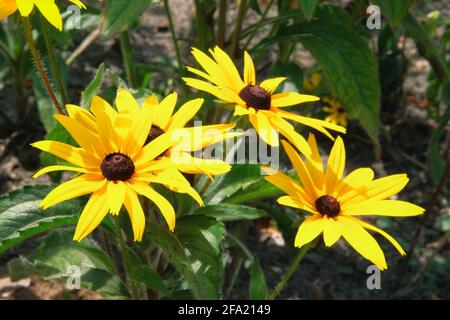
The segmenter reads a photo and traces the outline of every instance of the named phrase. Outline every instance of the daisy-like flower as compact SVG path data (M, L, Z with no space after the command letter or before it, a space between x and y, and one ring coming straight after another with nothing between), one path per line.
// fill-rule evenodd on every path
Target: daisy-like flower
M345 128L320 120L306 117L282 110L282 108L306 102L319 101L318 97L291 92L275 93L276 88L287 78L279 77L265 80L261 82L256 82L255 68L252 60L248 53L244 52L244 71L243 80L231 59L219 46L210 51L212 58L197 49L192 50L193 55L204 71L189 67L189 71L203 78L207 81L190 78L182 78L188 85L199 90L209 92L221 100L235 105L235 116L248 116L249 120L264 142L272 146L277 147L279 142L276 130L293 144L304 154L308 157L311 155L311 149L306 141L286 119L297 122L315 129L333 139L327 129L345 133Z
M29 16L35 6L48 21L61 32L62 28L62 19L61 14L54 0L0 0L0 19L6 18L18 10L23 17ZM79 8L86 9L85 5L79 0L68 0L78 6Z
M385 257L378 243L365 229L378 232L391 242L401 255L406 254L397 241L391 236L382 230L356 217L359 216L376 215L404 217L422 214L424 209L409 202L387 199L403 189L408 181L406 174L396 174L374 180L374 172L369 168L362 168L354 170L344 178L345 156L344 144L341 138L337 138L331 151L326 169L324 170L314 136L310 135L308 141L313 153L312 157L304 161L289 143L282 141L284 147L302 184L279 172L264 178L288 194L277 199L280 204L310 212L312 215L303 221L298 230L295 240L295 247L301 247L312 241L323 232L324 241L326 246L330 247L342 236L357 252L383 270L387 268ZM268 168L264 168L267 173L274 173Z
M163 155L171 160L176 166L172 167L171 170L165 169L163 174L173 174L181 179L183 176L180 172L191 174L206 174L210 176L222 174L227 172L231 169L230 165L221 160L213 159L202 159L197 157L193 157L190 153L195 152L215 143L241 135L241 133L226 132L230 129L234 128L236 124L225 124L189 127L184 128L188 122L192 120L201 107L204 99L195 99L187 102L180 107L177 112L173 113L177 100L177 94L173 93L164 98L160 103L154 95L146 99L143 104L142 110L149 109L153 120L147 142L150 142L162 134L167 133L171 134L174 139L178 141L174 146L164 152Z
M78 144L79 148L56 141L41 141L31 144L36 148L50 153L72 164L72 166L64 165L49 166L36 173L34 178L49 172L61 170L78 172L79 175L53 189L42 201L40 205L44 209L69 199L92 193L79 219L73 240L80 241L95 229L109 212L116 216L124 204L130 218L136 242L141 240L145 225L145 216L137 195L145 196L157 205L171 230L175 228L175 213L171 204L151 187L148 183L158 183L182 189L184 185L175 180L156 176L152 173L174 165L168 160L159 155L176 143L169 134L164 134L145 145L152 124L150 108L137 113L139 107L131 95L123 92L116 97L116 104L119 110L129 110L130 105L136 112L121 113L112 108L107 102L98 97L94 97L89 111L77 106L67 105L69 116L55 115L55 119L67 130Z
M325 121L345 127L347 127L347 114L342 107L341 103L335 98L330 97L326 97L322 99L322 101L327 104L323 107L323 111L324 111L330 114L325 118Z

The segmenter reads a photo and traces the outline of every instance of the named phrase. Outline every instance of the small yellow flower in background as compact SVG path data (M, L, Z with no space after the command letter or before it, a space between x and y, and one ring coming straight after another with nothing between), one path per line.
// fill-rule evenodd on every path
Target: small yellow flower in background
M315 129L333 139L327 129L335 130L342 133L346 132L345 128L317 119L309 118L279 109L306 102L319 101L318 97L291 92L273 93L286 78L280 77L265 80L259 83L256 82L255 68L251 58L246 51L244 57L244 72L243 81L231 58L217 46L210 53L212 58L194 47L192 54L205 72L188 66L189 71L203 78L207 81L190 78L182 78L188 85L199 90L209 92L221 100L235 105L235 116L247 116L260 137L268 144L275 147L279 145L279 140L275 130L277 130L303 153L308 157L311 156L311 150L305 139L295 131L294 127L285 119L292 120Z
M321 100L328 105L323 107L323 111L324 111L331 114L325 118L325 121L345 127L347 127L348 122L347 121L348 116L344 109L342 107L341 103L335 98L330 98L326 97Z
M323 232L324 241L326 246L330 247L342 236L357 252L383 270L387 268L384 254L377 242L365 229L378 232L394 245L401 255L406 254L396 240L384 231L357 218L355 216L375 215L405 217L422 214L424 209L411 203L398 200L385 200L403 190L408 181L406 174L396 174L374 180L374 172L369 168L362 168L354 170L344 178L345 158L345 151L343 141L340 137L337 138L331 151L326 169L324 170L314 136L310 135L308 141L313 153L312 158L304 161L291 145L283 140L283 145L302 184L279 172L264 178L288 194L279 198L278 203L287 206L308 211L312 213L300 226L295 239L295 247L301 247L312 241ZM262 168L266 173L272 174L274 169Z
M319 86L321 79L321 74L317 72L313 72L310 76L305 76L303 80L303 86L306 91L310 92L317 88Z
M169 186L170 189L177 192L185 192L185 190L201 205L203 205L201 198L186 179L181 172L191 174L206 174L210 176L222 174L227 172L232 168L227 163L221 160L211 159L203 159L192 157L190 152L195 152L215 143L241 135L238 133L227 133L226 131L234 127L236 124L227 124L189 127L187 128L183 127L196 115L203 103L204 99L196 99L188 101L179 108L177 112L174 112L177 101L177 93L172 93L159 102L156 97L152 96L148 97L142 104L141 117L146 118L152 124L145 143L150 143L163 134L170 134L174 140L179 141L175 144L160 154L173 162L173 166L154 173L159 177L166 179L175 179L184 186L182 188ZM132 111L129 109L118 110L121 114ZM119 94L128 94L124 90L120 90ZM129 107L133 106L129 103Z
M152 188L148 183L157 183L176 188L183 189L184 185L174 178L167 179L153 175L158 171L173 166L173 162L159 155L177 143L168 134L164 134L145 145L152 124L150 108L141 112L136 100L128 92L119 89L116 101L117 110L134 110L134 112L122 113L115 110L105 101L99 97L94 97L89 111L75 105L67 105L69 116L55 115L55 119L68 131L80 147L76 147L56 141L41 141L31 144L36 148L50 153L71 163L74 166L58 165L46 167L35 174L34 178L52 171L64 170L78 172L80 175L56 187L43 199L40 205L44 209L66 200L88 194L92 194L80 216L73 240L80 241L95 229L108 213L117 215L124 204L130 218L136 242L141 240L145 226L145 216L137 194L148 198L159 208L171 231L175 226L175 213L171 204L161 195ZM188 189L181 191L189 193Z
M62 19L61 14L54 0L0 0L0 19L6 18L18 10L23 17L29 16L35 6L48 21L61 32L62 28ZM85 5L79 0L68 0L78 6L79 8L86 9Z

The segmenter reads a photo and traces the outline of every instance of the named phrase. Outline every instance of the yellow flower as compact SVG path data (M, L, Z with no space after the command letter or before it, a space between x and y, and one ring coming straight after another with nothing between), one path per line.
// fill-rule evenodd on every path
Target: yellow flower
M321 100L327 104L327 106L323 107L323 110L328 113L331 113L325 119L325 121L345 127L347 127L347 114L342 107L340 102L335 98L330 98L326 97Z
M235 104L235 116L247 116L261 138L268 144L276 147L279 143L278 137L275 130L277 130L309 158L311 154L310 147L304 138L296 132L294 128L285 118L313 128L333 139L327 129L345 133L345 128L321 120L309 118L285 111L280 108L294 105L305 102L318 101L318 97L290 92L274 93L279 84L287 78L281 77L265 80L260 83L256 83L255 69L251 58L246 51L244 57L244 75L243 80L229 56L218 47L210 50L211 58L199 50L194 48L192 53L205 72L189 67L187 69L210 82L191 78L182 78L188 85L197 89L208 92L225 102Z
M182 189L183 185L176 180L155 176L154 172L173 166L172 162L165 158L160 158L160 154L175 144L169 134L163 134L144 146L151 126L151 109L141 111L136 101L127 91L119 90L116 100L117 110L134 110L126 114L118 112L100 97L94 97L89 111L73 105L67 105L69 116L55 115L55 119L68 131L80 147L76 147L56 141L41 141L31 144L36 148L50 153L71 163L74 166L58 165L47 167L36 173L34 177L53 171L62 170L78 172L80 175L58 186L43 199L41 205L44 209L66 200L88 194L92 194L80 216L73 240L80 241L96 228L108 212L117 216L123 204L130 217L135 241L141 240L145 226L145 216L138 198L138 194L145 196L155 203L165 218L170 230L175 228L175 213L171 204L151 187L148 183L158 183Z
M310 135L308 141L313 153L312 159L304 161L290 144L283 140L284 147L301 181L301 185L291 178L279 172L265 178L288 194L279 198L278 203L287 206L308 211L312 213L300 226L295 239L295 247L301 247L310 242L323 232L324 241L326 246L332 246L341 236L361 255L375 264L379 269L384 270L387 266L383 252L377 242L365 229L378 232L394 245L401 255L406 254L396 240L384 231L357 218L356 216L373 215L396 216L401 217L418 215L423 213L424 209L408 202L397 200L386 200L403 189L408 181L406 174L397 174L373 180L374 172L369 168L362 168L354 170L344 178L345 152L343 141L340 137L337 138L331 151L325 172L323 167L314 136ZM274 173L268 168L264 168L267 174Z
M43 16L54 26L61 31L62 29L62 19L61 14L54 0L0 0L0 19L7 17L12 14L18 10L22 16L29 16L35 5ZM86 9L85 5L79 0L68 0L81 8Z
M321 74L317 72L315 72L309 76L305 76L303 80L303 86L306 91L312 91L318 87L320 83L321 79Z
M191 153L202 149L210 145L240 135L237 133L227 133L226 131L234 127L236 124L228 124L188 127L184 127L195 115L201 107L203 103L204 99L196 99L188 101L179 108L177 112L174 112L177 101L177 93L172 93L159 102L156 97L150 96L142 102L141 117L146 118L152 123L145 143L150 143L163 134L170 134L177 143L161 153L159 157L166 157L174 164L170 167L154 173L157 176L168 180L175 179L180 183L176 186L167 186L172 190L178 192L186 192L190 195L201 205L203 205L201 198L186 179L181 172L191 174L206 174L210 176L215 175L222 174L229 171L231 167L224 161L213 159L202 159L191 156ZM130 108L119 110L119 113L124 114L130 112ZM119 95L124 94L130 95L126 91L119 89ZM133 105L128 104L129 108Z

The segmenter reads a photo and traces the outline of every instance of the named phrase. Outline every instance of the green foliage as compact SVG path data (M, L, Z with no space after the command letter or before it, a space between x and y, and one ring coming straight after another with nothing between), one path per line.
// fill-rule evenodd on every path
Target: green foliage
M0 197L0 252L4 251L13 245L18 243L28 238L59 227L75 224L78 219L78 215L81 209L82 201L79 199L71 200L54 206L46 210L39 209L38 207L40 202L49 191L53 188L51 186L36 185L34 186L27 186L22 189L13 191Z
M257 258L255 258L250 267L250 277L249 298L252 300L263 300L267 298L268 292L266 283L263 271Z
M311 20L314 16L319 0L298 0L301 9L303 13L307 20Z
M406 15L413 1L411 0L398 0L394 1L388 0L373 0L372 3L379 6L381 11L381 15L386 17L391 27L394 28L398 27L402 22Z
M240 205L231 204L223 203L224 204L210 205L200 208L194 212L194 214L203 215L213 217L219 221L223 222L228 221L251 220L260 218L268 214L262 210L246 206Z
M96 74L94 78L82 93L81 106L87 110L90 106L92 100L99 92L101 88L103 81L105 66L103 62L98 68L96 72Z

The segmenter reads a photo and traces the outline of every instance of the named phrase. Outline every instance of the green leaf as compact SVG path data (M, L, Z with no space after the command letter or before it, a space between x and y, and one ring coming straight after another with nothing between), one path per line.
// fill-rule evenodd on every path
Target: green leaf
M236 193L243 190L250 185L261 179L261 173L259 165L243 164L245 165L233 165L231 171L215 178L214 182L208 188L203 197L206 204L216 204Z
M300 7L305 17L308 21L312 19L316 10L318 2L320 2L317 0L299 0Z
M52 190L52 186L37 185L33 186L27 186L22 189L13 191L0 197L0 253L12 246L28 238L58 227L76 224L79 212L81 212L83 202L79 199L74 199L54 206L46 210L39 209L38 206L41 200Z
M249 273L250 273L249 296L250 300L265 300L268 294L267 287L264 274L259 262L255 256L250 268Z
M412 0L372 0L372 3L379 6L381 15L385 17L388 21L389 25L393 28L397 27L401 24L407 13L412 3Z
M100 293L105 298L128 298L129 294L125 286L115 274L113 263L109 258L93 241L86 239L82 242L74 242L72 239L73 232L72 230L51 233L31 256L27 258L22 257L12 260L8 265L12 279L16 281L24 277L35 276L40 276L46 280L50 279L54 279L67 284L70 277L80 276L80 286Z
M376 145L377 156L379 152L379 145L377 135L380 124L379 118L380 96L380 89L377 64L374 56L369 47L367 40L345 25L329 21L319 19L311 22L296 24L281 29L277 35L265 40L258 46L260 50L275 43L296 41L301 43L318 61L323 68L329 80L334 96L339 98L348 114L353 118L358 119Z
M261 177L260 180L250 185L241 192L236 193L227 198L224 202L231 204L238 204L256 200L261 198L270 197L280 196L284 193L281 190Z
M139 266L135 267L131 270L130 276L132 280L141 283L145 285L149 288L156 290L165 296L171 295L170 294L163 281L160 275L155 271L149 267L144 265Z
M103 37L109 37L113 34L127 30L130 26L134 24L135 22L146 8L152 4L155 0L135 0L131 1L127 0L105 0L106 3L104 28L102 32Z
M259 0L250 0L249 3L249 7L253 10L260 15L262 14L258 1Z
M444 115L439 119L438 125L433 131L430 140L427 152L428 156L427 160L429 172L431 180L434 185L438 185L444 172L446 163L443 157L440 153L440 140L445 132L445 128L450 121L450 106L448 106L446 111Z
M231 204L219 204L215 205L208 205L200 208L193 213L199 215L203 215L213 217L219 221L225 222L227 221L248 220L252 220L268 215L265 211L250 207L241 205Z
M94 78L91 82L86 88L83 92L82 95L81 106L86 109L90 107L93 97L98 94L98 93L101 88L103 81L104 72L105 68L104 63L102 63L97 70Z
M169 260L184 277L188 283L196 299L219 299L222 297L223 265L223 255L221 251L221 243L224 237L224 225L213 218L199 215L182 216L177 221L177 225L174 233L168 231L165 226L159 227L152 224L149 225L149 234L153 241L160 246L167 256Z

